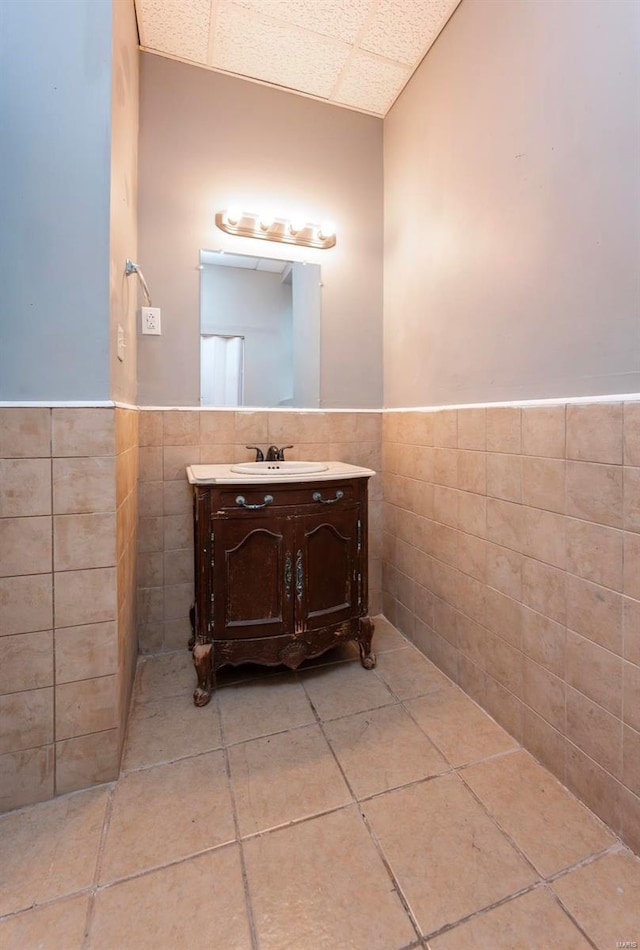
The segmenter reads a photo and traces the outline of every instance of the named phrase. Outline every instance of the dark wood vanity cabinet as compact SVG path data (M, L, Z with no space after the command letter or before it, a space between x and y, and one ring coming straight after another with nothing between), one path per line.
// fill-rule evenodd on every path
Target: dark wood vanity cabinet
M218 667L250 662L297 668L303 661L349 639L358 641L362 664L371 669L376 663L370 647L374 625L367 615L367 477L343 480L282 484L194 484L194 521L196 600L192 613L194 662L199 680L193 702L204 706L209 700Z

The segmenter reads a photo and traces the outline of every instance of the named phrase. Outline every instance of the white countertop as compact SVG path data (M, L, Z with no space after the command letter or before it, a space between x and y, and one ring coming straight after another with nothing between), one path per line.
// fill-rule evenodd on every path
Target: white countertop
M304 483L322 481L328 481L349 478L370 477L376 474L374 470L341 462L324 462L328 467L326 471L307 474L291 474L281 475L273 474L265 475L233 473L230 464L196 464L188 466L186 470L189 483L193 485L214 484L244 484L263 485Z

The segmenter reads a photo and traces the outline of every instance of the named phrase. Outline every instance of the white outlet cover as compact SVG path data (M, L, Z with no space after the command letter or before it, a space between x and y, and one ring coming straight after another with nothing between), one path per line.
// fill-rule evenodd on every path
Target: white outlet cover
M142 307L140 311L141 315L141 332L145 335L161 335L161 312L160 308L150 307Z

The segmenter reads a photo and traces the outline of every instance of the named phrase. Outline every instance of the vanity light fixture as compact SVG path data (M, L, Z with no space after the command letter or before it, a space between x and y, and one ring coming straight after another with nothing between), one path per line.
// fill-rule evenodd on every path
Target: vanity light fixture
M320 225L305 221L301 216L294 216L290 219L279 218L267 212L258 214L231 207L229 209L215 213L216 226L227 233L242 237L254 238L315 248L324 249L332 247L336 244L335 226L331 223L326 222Z

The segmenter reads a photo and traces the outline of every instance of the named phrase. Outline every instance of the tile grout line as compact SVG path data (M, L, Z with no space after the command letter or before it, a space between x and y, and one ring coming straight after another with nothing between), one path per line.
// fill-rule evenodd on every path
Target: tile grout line
M591 853L581 860L550 875L545 875L536 868L532 861L516 842L512 836L501 824L461 774L457 775L500 832L508 841L515 850L533 870L538 879L533 885L512 896L508 900L541 886L550 886L552 882L574 871L578 868L592 863L610 852L616 852L623 849L623 844L619 838L607 848ZM596 946L567 910L567 913L592 946ZM507 901L500 901L496 906ZM513 751L527 751L523 749ZM490 907L483 910L494 909ZM460 771L465 771L463 766Z
M377 839L374 834L344 770L325 732L323 723L313 702L305 686L301 683L323 736L357 808L361 821L364 826L375 849L378 854L391 881L394 890L420 941L422 937L420 928L411 910L408 902Z
M93 884L67 895L45 901L37 905L39 907L51 904L68 897L87 893L96 896L104 891L179 865L212 853L231 849L238 843L236 839L230 839L220 844L211 846L198 851L176 858L165 861L159 864L134 871L101 883Z
M51 517L51 594L52 646L53 684L52 707L52 734L53 740L52 744L53 764L53 796L56 797L58 784L57 741L56 713L57 709L57 629L55 611L55 538L54 489L53 429L53 410L49 409L50 481Z
M544 881L545 877L535 866L533 862L513 838L511 834L504 829L497 818L490 811L487 805L486 805L461 773L465 770L462 767L456 774L466 789L488 817L492 823L511 845L519 856L525 861L527 865L534 873L538 880Z
M259 945L256 924L254 916L243 845L241 837L237 805L233 780L232 780L230 759L225 741L225 728L217 690L215 690L214 699L216 703L216 709L219 723L226 774L232 809L234 827L239 855L245 902L245 908L249 927L252 950L258 950Z
M471 700L478 708L483 713L490 718L518 744L518 747L525 751L530 755L547 771L554 776L573 797L584 806L602 823L617 836L620 838L619 831L615 829L613 825L607 823L595 813L591 807L584 801L576 796L572 789L568 786L566 778L566 756L563 765L563 773L562 777L553 774L545 763L536 756L531 750L526 748L523 743L496 720L489 711L482 706L480 704L472 695L465 691L461 685L452 680L444 670L437 666L434 661L420 651L416 645L412 644L417 651L426 659L431 663L445 676L451 680L451 684L464 694L466 698ZM502 687L508 692L516 698L518 702L522 703L525 709L531 709L532 711L546 722L548 721L539 713L514 693L507 689L507 687ZM577 690L575 691L587 699L594 705L611 715L611 713L594 700ZM576 747L587 757L592 758L581 747L576 745L571 739L566 736L566 728L565 731L565 738L569 745ZM459 653L462 653L470 662L474 663L460 648L456 648L456 663L457 665ZM624 785L624 783L614 775L602 766L598 766L613 778L619 781ZM566 712L567 692L565 688L564 695L564 715L566 720ZM498 634L493 634L497 636L501 641L505 639ZM617 654L613 653L611 654L620 659L624 659ZM480 624L486 629L491 633L491 632L487 626ZM527 608L538 614L539 612L531 608ZM523 653L526 660L528 654L524 654L524 651L518 651ZM564 625L566 630L570 630L572 629ZM624 720L621 719L621 725L624 726ZM468 765L476 763L465 763ZM422 697L412 697L416 699ZM621 743L622 741L622 732L621 734ZM437 743L434 743L438 749ZM542 617L546 616L541 614ZM506 643L510 642L505 640ZM483 670L480 666L479 669ZM492 676L487 673L486 675ZM603 647L602 649L607 649Z
M576 865L568 868L563 869L561 872L557 872L556 876L552 876L553 881L554 880L567 874L571 871L576 869L576 867L591 863L604 855L610 852L614 853L623 849L624 847L621 842L617 841L608 848L601 852L600 853L591 855L584 859ZM131 876L136 877L146 874L151 873L159 868L151 868L147 869L139 874ZM179 861L171 862L171 864L181 863L192 858L197 855L189 855ZM105 810L105 817L103 825L103 839L106 831L107 815ZM70 895L62 895L58 898L53 901L47 903L53 903L57 900L63 900L69 898ZM112 793L110 798L111 802L115 793L115 787L112 787ZM517 750L509 750L504 753L498 755L506 755ZM94 894L99 889L96 885L91 893ZM218 846L219 847L229 847L231 843L229 841L226 845ZM313 818L319 816L309 816L306 820L312 820ZM90 908L94 907L93 906L93 897L90 903ZM99 854L102 849L103 840L101 842ZM550 878L543 883L549 883ZM466 765L463 766L458 767L464 769ZM592 947L593 945L590 940L589 942ZM213 848L207 850L217 850ZM96 866L98 863L98 859L97 857ZM496 757L487 757L487 759ZM322 723L320 723L321 729L322 727ZM96 875L97 873L97 865L96 868ZM415 946L415 943L410 946ZM120 882L113 882L114 884ZM483 912L487 910L486 907ZM508 901L510 898L505 899ZM399 705L403 705L400 702ZM111 884L106 886L112 886ZM504 901L498 903L504 903ZM78 893L83 893L81 892L75 892ZM249 739L245 741L250 741ZM340 807L345 807L344 805ZM200 853L205 853L204 851ZM539 886L538 884L534 886ZM12 914L8 916L13 916ZM531 889L533 889L533 885L532 887ZM314 711L315 713L315 708ZM317 712L316 715L317 717ZM350 806L345 806L348 807ZM337 810L339 809L334 809ZM37 905L40 906L42 905ZM313 704L312 705L313 708ZM324 730L323 731L324 734Z
M556 900L560 907L567 915L594 950L601 950L589 937L582 928L566 910L545 880L540 880L506 897L496 901L462 918L454 923L444 925L437 930L425 935L424 939L427 941L453 931L464 925L480 918L493 911L509 904L527 895L540 890L550 893L551 898Z
M517 852L533 870L535 874L539 879L537 883L517 894L498 902L495 906L506 902L521 893L525 893L530 890L541 885L545 885L551 881L563 876L574 870L581 865L588 864L612 850L616 851L624 848L624 845L617 835L618 840L608 848L598 852L590 854L579 862L561 870L554 875L544 877L533 864L526 854L516 843L511 836L501 825L497 818L493 816L487 807L460 773L470 766L480 764L481 762L490 761L497 758L501 758L519 751L526 751L521 743L517 743L517 748L511 749L489 756L482 758L470 763L466 763L457 766L453 765L443 751L414 718L404 704L405 701L398 699L399 704L411 718L426 737L442 755L446 762L451 763L451 769L446 772L424 778L412 783L408 783L404 786L400 786L396 789L390 789L386 791L394 791L422 783L442 776L442 775L454 773L460 778L464 785L476 800L486 814L497 828L507 839ZM387 792L382 792L370 797L380 797ZM412 697L406 700L408 702L414 699L422 698L422 696ZM456 684L452 684L466 696L461 688ZM478 913L483 913L492 908L491 906ZM594 945L585 933L590 945ZM576 923L579 928L581 933L584 933L581 927ZM453 926L456 926L463 921L459 921ZM429 692L436 692L435 688ZM475 914L470 917L478 916ZM601 820L597 820L602 824ZM437 931L439 933L444 931ZM447 929L453 929L450 927Z
M599 950L598 946L581 925L571 911L567 908L553 889L552 887L547 886L546 890L550 894L551 898L559 908L572 922L576 928L583 936L590 946L595 950Z
M114 783L108 793L99 843L96 855L96 859L92 884L89 889L89 900L85 922L85 927L82 945L82 950L88 950L88 944L91 926L93 922L96 895L99 887L99 879L102 866L102 860L105 848L110 825L116 791L116 784Z
M609 854L622 853L626 851L634 854L619 838L606 848L593 852L570 865L548 875L545 879L545 883L551 885L571 873L589 865Z
M424 935L424 939L427 941L452 931L465 924L478 919L486 914L491 912L537 890L543 889L547 886L545 880L539 880L506 896L494 901L454 922L445 924L436 930Z
M394 791L424 783L443 776L443 775L454 774L460 778L464 785L473 795L492 822L514 847L519 855L524 858L526 862L533 870L536 876L540 878L537 870L531 863L524 853L515 844L489 812L482 801L480 801L473 791L459 774L459 771L471 765L479 764L481 762L497 758L503 757L519 750L517 749L510 749L497 754L479 759L472 763L466 763L461 766L457 766L452 763L449 758L440 747L419 724L403 703L422 698L429 693L425 693L420 696L407 698L405 701L398 699L398 704L409 716L422 733L433 745L440 753L450 767L448 771L435 775L426 777L422 779L389 791ZM541 884L540 879L539 881L518 893L503 899L494 906L506 902L514 897L526 892ZM495 905L491 905L471 915L469 919L487 911ZM452 929L468 918L464 918L444 929ZM456 684L452 682L452 685L465 695L463 690ZM383 792L371 797L380 797L387 792ZM430 935L425 935L425 940L431 936L435 936L435 932ZM437 692L437 687L428 692ZM444 932L441 930L436 933Z

